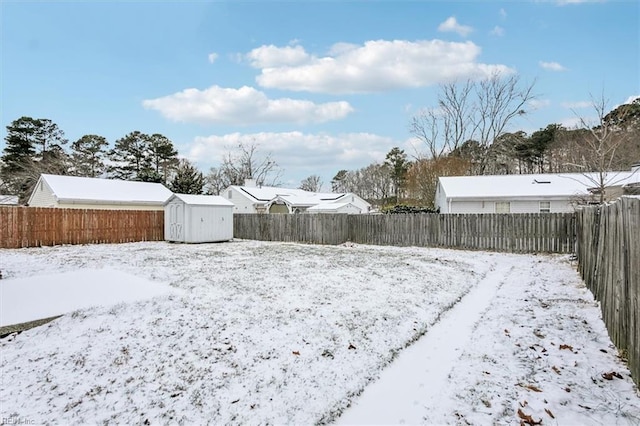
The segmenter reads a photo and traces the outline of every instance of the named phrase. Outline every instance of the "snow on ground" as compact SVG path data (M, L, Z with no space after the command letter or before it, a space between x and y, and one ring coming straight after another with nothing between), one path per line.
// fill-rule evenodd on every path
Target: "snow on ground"
M370 385L340 417L338 424L448 424L471 425L522 423L529 424L590 425L640 425L640 400L627 368L619 359L602 323L597 304L563 256L517 256L518 262L504 261L484 278L462 301L450 310L414 345L405 350L381 375L380 379Z
M0 326L11 325L51 317L94 306L104 306L150 298L177 291L171 287L119 271L104 268L102 269L84 269L71 272L2 280L0 288Z
M395 357L387 372L394 369L432 372L433 380L408 394L419 423L456 424L519 423L518 411L546 423L637 424L640 402L625 367L617 358L599 318L598 308L565 258L427 249L346 245L336 247L242 241L220 244L185 245L158 243L50 247L0 251L0 268L6 279L44 276L86 269L111 269L184 291L180 294L167 294L146 300L78 310L46 325L0 341L1 360L0 417L54 423L116 422L261 424L266 423L310 424L345 420L366 400L362 390L379 376ZM404 353L417 352L421 341L432 339L433 352L424 352L408 365ZM429 337L439 319L444 333L462 340ZM409 351L401 350L426 333ZM471 311L459 309L473 300ZM436 357L440 349L451 357Z

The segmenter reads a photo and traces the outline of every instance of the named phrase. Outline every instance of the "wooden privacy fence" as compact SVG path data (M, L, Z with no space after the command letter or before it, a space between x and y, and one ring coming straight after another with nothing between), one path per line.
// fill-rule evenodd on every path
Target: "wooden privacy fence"
M408 246L443 247L477 250L488 250L521 253L539 252L562 253L573 253L575 245L575 216L571 213L561 214L470 214L449 215L427 214L377 215L306 214L296 215L274 215L242 214L234 216L234 237L246 239L313 243L322 244L339 244L349 241L362 244Z
M159 241L164 240L164 211L110 210L44 208L7 206L0 208L0 248L16 248L65 244L114 243L119 243L141 241Z
M585 208L577 211L577 252L580 272L586 284L600 303L604 321L613 342L620 350L626 351L632 376L636 384L640 384L640 199L623 198L611 205Z

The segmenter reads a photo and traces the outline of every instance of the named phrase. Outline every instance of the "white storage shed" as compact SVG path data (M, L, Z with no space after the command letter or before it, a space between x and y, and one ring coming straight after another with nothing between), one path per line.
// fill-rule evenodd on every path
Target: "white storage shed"
M174 194L165 202L165 240L174 242L195 243L230 241L233 237L233 212L234 204L219 196L178 194Z

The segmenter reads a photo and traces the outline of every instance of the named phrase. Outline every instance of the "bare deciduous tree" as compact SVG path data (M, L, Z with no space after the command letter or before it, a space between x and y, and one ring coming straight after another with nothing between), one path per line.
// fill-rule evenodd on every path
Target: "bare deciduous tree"
M231 148L224 154L221 165L217 168L212 168L206 178L206 192L211 194L218 193L230 185L244 185L247 179L251 179L255 181L256 185L263 186L279 186L282 171L278 165L273 159L271 153L262 154L259 149L259 145L254 141L249 143L240 141L234 148Z
M316 175L312 175L302 180L299 189L311 192L320 192L323 184L320 176Z
M519 76L494 73L490 77L480 81L467 80L463 83L456 82L441 85L436 108L422 110L411 120L410 131L418 139L426 145L429 158L436 159L457 149L465 142L471 140L477 141L486 148L503 133L514 118L526 114L526 104L535 98L533 91L534 83L522 86Z
M597 201L601 204L607 201L607 187L616 186L622 181L622 177L617 172L628 166L629 159L620 154L619 150L628 143L630 138L634 133L630 132L623 123L627 121L626 115L634 111L630 109L624 109L618 112L615 117L608 113L609 101L603 93L598 97L591 96L592 107L597 116L596 122L592 121L575 113L579 120L579 128L577 132L573 132L572 142L576 151L581 153L577 163L573 164L581 169L586 180L593 185L591 189L597 197Z
M437 158L419 160L412 163L407 174L407 194L409 198L419 201L421 205L435 207L435 193L438 182L438 178L442 176L457 176L464 175L469 167L469 161L456 156L449 156Z

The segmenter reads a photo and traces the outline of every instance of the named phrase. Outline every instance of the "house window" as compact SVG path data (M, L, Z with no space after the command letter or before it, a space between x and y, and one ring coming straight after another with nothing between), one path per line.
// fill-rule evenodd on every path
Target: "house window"
M542 213L550 213L550 201L540 201L539 204L539 212Z
M228 199L232 199L232 190L229 190L228 193Z
M495 205L495 213L510 213L510 202L496 202Z

